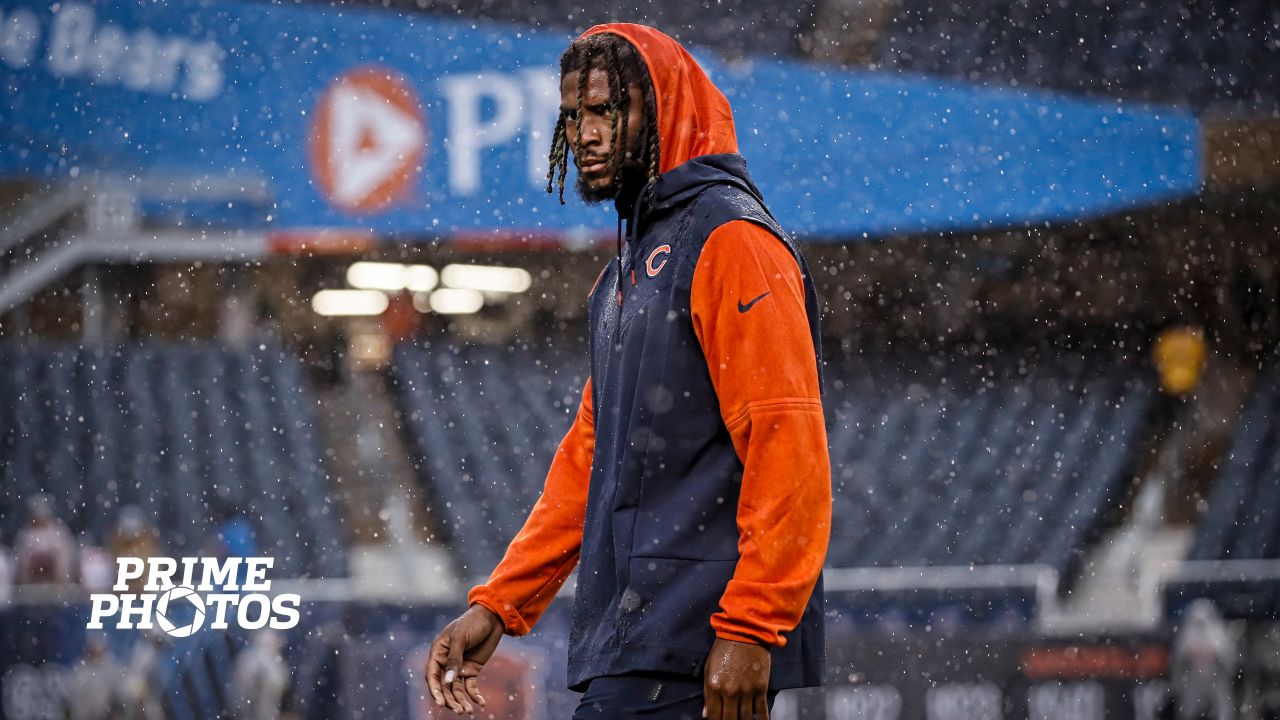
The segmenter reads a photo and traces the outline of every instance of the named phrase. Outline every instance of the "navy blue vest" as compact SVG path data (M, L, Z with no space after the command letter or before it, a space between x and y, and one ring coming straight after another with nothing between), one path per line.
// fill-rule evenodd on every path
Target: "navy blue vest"
M650 202L641 204L635 227L630 227L620 286L617 263L609 263L588 300L595 443L569 645L569 686L580 693L592 677L643 670L699 676L715 636L709 622L738 561L736 516L742 467L720 414L718 401L691 321L690 298L694 270L709 233L724 223L745 218L766 228L790 249L802 270L810 329L820 358L818 307L812 279L801 253L766 210L739 154L697 157L660 176ZM786 646L772 649L771 689L822 685L825 672L822 581L820 577L799 625L787 635ZM661 267L652 278L647 269Z

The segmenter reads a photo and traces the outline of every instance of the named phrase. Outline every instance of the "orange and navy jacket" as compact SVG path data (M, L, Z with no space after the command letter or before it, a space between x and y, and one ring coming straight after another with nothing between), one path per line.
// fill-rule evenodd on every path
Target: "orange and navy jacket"
M580 692L594 676L644 670L700 675L715 636L771 648L771 689L821 685L824 675L822 571L831 527L831 480L822 405L818 307L812 279L802 255L766 209L738 151L731 111L726 99L679 43L657 31L640 25L608 24L587 31L619 34L640 51L655 85L662 165L651 195L643 194L627 223L626 257L605 267L589 298L591 369L574 422L554 457L542 495L487 583L471 589L468 599L498 613L509 635L528 633L575 566L579 566L569 643L569 686Z

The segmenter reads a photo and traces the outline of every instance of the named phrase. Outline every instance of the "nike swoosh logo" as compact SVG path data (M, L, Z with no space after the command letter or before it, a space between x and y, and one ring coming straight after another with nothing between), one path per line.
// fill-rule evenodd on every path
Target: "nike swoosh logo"
M744 304L739 300L737 307L740 313L744 313L751 309L755 304L766 296L770 294L771 290L766 292L749 301L748 303Z

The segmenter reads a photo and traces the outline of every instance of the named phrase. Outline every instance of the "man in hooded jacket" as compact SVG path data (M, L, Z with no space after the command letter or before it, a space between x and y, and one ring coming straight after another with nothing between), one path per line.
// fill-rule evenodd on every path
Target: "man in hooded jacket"
M561 114L551 155L550 182L558 166L562 193L567 153L572 153L579 193L588 201L613 200L619 211L619 254L602 271L589 295L591 369L574 422L553 459L542 495L487 583L469 591L469 609L434 639L426 673L435 703L468 714L484 702L475 679L503 636L528 634L576 565L578 569L569 642L569 688L584 694L574 718L765 718L780 689L821 685L824 679L822 576L831 522L831 482L822 405L818 306L812 279L801 253L769 213L738 152L730 104L683 47L667 35L646 26L619 23L594 26L575 41L562 58Z

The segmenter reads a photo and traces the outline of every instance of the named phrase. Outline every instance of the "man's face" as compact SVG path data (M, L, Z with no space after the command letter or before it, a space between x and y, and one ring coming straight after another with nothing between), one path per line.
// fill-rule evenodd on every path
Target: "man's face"
M643 120L643 95L638 85L628 85L630 100L628 109L626 151L617 167L613 165L615 150L612 146L614 108L611 102L608 76L604 69L592 68L589 72L581 105L581 117L577 117L579 71L572 71L562 77L560 109L565 118L566 138L578 171L576 187L583 200L589 203L599 202L616 197L620 174L634 172L639 169L639 138Z

